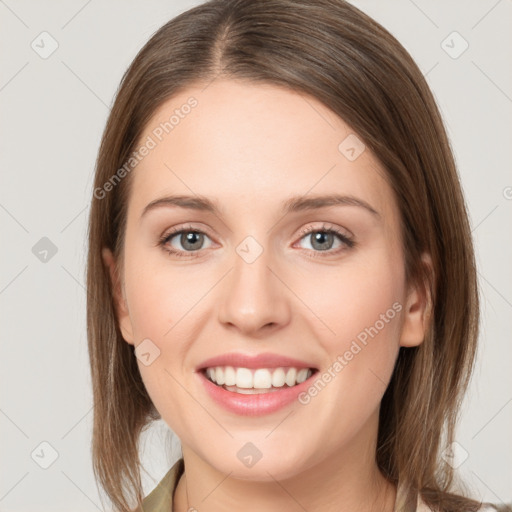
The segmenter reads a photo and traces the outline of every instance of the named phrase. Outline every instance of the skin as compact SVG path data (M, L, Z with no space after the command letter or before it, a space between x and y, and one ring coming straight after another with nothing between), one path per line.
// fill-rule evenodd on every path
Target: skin
M193 506L201 512L231 510L242 504L245 511L334 511L393 510L396 489L377 469L375 454L380 403L393 371L399 348L419 345L425 336L427 298L422 288L405 283L399 210L384 171L368 148L355 161L349 161L337 148L353 130L316 99L277 86L218 79L205 88L201 83L173 97L160 107L146 127L141 141L193 95L199 103L138 165L131 177L133 181L128 206L124 262L122 268L107 248L102 253L114 279L117 269L122 277L115 286L118 321L125 341L135 346L148 337L161 353L148 367L137 360L145 386L161 416L181 440L186 471L175 492L175 510L182 512ZM255 417L235 415L213 402L200 384L194 368L207 358L234 351L252 354L271 352L304 360L325 371L365 328L371 326L397 302L403 307L307 406L297 402L272 414ZM282 215L282 203L290 197L334 193L354 196L368 202L380 215L354 205L332 206ZM206 232L203 243L196 241L196 258L169 255L157 241L173 227L191 228ZM144 207L154 200L170 194L198 194L219 202L220 214L176 207L155 208L141 218ZM318 249L311 234L301 235L301 230L310 227L321 231L325 225L336 227L357 242L352 249L335 237L327 251ZM235 250L250 234L264 250L250 265ZM249 469L236 457L237 451L250 441L262 452L262 459ZM179 234L172 239L172 247L186 252Z

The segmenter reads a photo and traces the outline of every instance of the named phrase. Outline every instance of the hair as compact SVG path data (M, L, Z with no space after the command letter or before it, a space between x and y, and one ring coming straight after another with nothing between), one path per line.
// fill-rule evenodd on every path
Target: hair
M96 193L127 162L151 116L168 99L191 86L221 78L278 86L315 97L345 121L382 164L400 210L406 283L420 283L430 294L430 319L423 343L416 347L401 347L389 386L381 402L376 457L377 465L388 480L418 491L429 507L441 511L473 511L481 504L453 490L457 479L452 467L441 458L442 451L453 442L460 406L473 370L478 335L479 307L475 260L466 206L450 144L435 100L418 66L400 43L378 23L344 0L271 0L256 2L240 0L212 0L186 11L163 25L139 52L123 76L104 131L96 164L94 191L90 209L87 275L87 329L94 404L92 451L94 473L117 510L128 511L133 495L139 505L143 497L140 475L139 438L146 427L160 416L143 385L132 347L123 340L116 317L113 287L122 274L124 235L131 180L129 173L106 193ZM120 266L113 281L100 256L103 248L111 249ZM420 257L425 252L431 256L431 269Z

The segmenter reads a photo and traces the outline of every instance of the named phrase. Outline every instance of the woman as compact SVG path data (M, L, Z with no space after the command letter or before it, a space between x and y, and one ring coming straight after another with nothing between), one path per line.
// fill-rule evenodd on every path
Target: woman
M98 157L90 219L88 270L88 335L95 404L93 454L95 473L117 510L200 510L348 510L482 511L495 509L453 491L455 476L450 457L459 404L471 376L478 332L478 300L475 264L466 208L449 144L437 106L421 73L405 49L386 30L356 8L340 0L251 2L236 0L213 0L181 14L156 32L125 73L106 127ZM139 434L155 419L163 419L181 440L183 456L143 502L138 449Z

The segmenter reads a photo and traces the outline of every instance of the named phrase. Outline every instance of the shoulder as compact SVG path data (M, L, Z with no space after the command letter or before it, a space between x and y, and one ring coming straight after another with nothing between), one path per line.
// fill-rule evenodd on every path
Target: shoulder
M184 460L181 458L172 466L153 490L142 500L142 505L132 511L133 512L166 512L172 509L173 495L179 480L184 471Z
M480 505L477 512L512 512L512 503L508 504L506 503L496 504L485 502ZM436 512L426 504L421 497L418 497L418 501L417 505L416 512Z
M488 503L482 503L482 505L478 512L512 512L512 502L510 503L502 503L498 504Z

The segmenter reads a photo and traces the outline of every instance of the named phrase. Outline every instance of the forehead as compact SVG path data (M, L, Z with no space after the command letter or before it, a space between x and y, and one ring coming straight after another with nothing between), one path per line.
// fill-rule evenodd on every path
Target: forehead
M211 84L189 87L162 104L145 127L138 146L146 145L150 148L134 169L130 209L140 211L151 201L165 194L182 194L212 197L228 212L229 208L259 210L273 210L289 197L298 195L338 193L360 197L385 214L394 215L394 200L382 166L347 124L315 98L277 86L227 80L214 80Z

